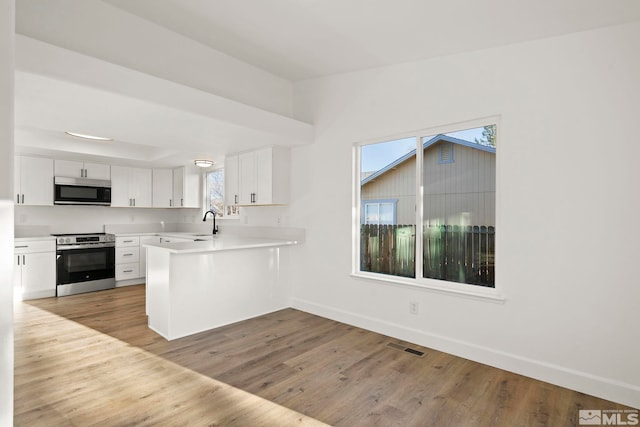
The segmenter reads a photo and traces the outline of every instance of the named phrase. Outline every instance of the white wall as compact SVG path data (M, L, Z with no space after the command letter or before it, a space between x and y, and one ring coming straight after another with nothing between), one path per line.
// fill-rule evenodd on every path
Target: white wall
M12 284L13 270L13 258L7 255L13 253L13 122L14 115L13 108L13 65L14 61L13 48L14 26L13 22L15 5L13 0L0 0L0 69L0 254L0 275L1 279L0 288L0 426L13 426L13 368L14 364L13 325L13 288Z
M17 235L34 227L40 230L44 227L48 228L48 233L83 233L104 232L104 224L117 224L140 225L142 229L145 225L156 224L159 228L162 221L167 225L175 223L196 223L201 222L201 209L168 209L146 208L121 208L90 206L16 206L14 211Z
M307 227L306 242L292 256L295 307L602 397L640 408L640 340L637 332L639 291L638 281L638 216L640 171L637 120L640 104L640 22L504 47L297 83L295 104L299 118L316 123L316 144L293 150L293 203L290 210L292 226ZM486 116L501 115L498 145L497 222L497 279L507 299L500 303L350 277L352 249L351 207L352 143ZM409 315L409 301L418 301L420 315Z

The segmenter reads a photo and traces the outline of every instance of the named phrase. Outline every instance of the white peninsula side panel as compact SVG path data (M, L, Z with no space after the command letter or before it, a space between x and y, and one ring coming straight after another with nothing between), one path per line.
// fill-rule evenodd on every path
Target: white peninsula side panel
M151 245L147 247L147 299L149 327L168 340L175 339L289 307L287 284L280 274L281 265L287 257L289 247L266 247L231 250L194 252L190 251L174 251Z

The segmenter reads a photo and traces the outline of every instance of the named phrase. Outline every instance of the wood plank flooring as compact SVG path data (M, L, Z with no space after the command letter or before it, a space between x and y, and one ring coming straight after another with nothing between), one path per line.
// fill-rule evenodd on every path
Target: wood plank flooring
M295 310L288 309L170 342L148 329L144 312L144 286L134 286L99 292L15 303L15 426L201 426L287 426L291 425L382 426L577 426L578 409L626 409L630 408L415 345ZM426 353L420 357L386 346L393 341Z

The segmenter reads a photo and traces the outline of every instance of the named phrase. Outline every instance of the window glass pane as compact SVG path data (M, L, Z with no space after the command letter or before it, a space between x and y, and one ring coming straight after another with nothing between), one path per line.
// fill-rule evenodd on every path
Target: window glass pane
M382 224L390 225L394 224L393 211L393 204L389 203L380 203L379 206L379 223Z
M218 212L221 217L226 213L224 207L224 169L217 169L207 173L207 205L206 203L207 209L212 209Z
M440 135L422 137L423 150L423 277L490 287L495 287L494 260L495 248L496 126L492 125ZM447 153L447 161L443 162L442 152Z
M363 213L360 228L360 271L372 272L409 277L415 277L415 222L416 190L416 138L412 137L362 146L360 150L360 191Z
M379 204L375 203L368 203L366 204L365 205L365 224L378 224L379 222Z

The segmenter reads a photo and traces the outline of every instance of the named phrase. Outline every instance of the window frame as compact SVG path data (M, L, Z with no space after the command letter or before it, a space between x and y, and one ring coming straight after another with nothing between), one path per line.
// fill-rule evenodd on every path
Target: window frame
M372 272L360 271L360 229L364 207L360 192L361 188L361 148L367 145L414 137L417 153L421 152L422 137L432 135L445 134L492 124L496 124L496 139L500 141L501 121L501 116L489 116L483 118L468 120L447 125L427 128L412 132L401 133L354 143L352 147L352 239L352 269L351 276L360 279L372 280L382 284L397 286L404 286L469 298L500 303L506 301L498 269L496 269L494 287L492 288L423 277L423 238L416 238L415 278L404 277ZM424 156L416 155L416 174L415 178L416 198L416 236L423 236L423 229L424 199L422 178L424 169L423 160ZM495 221L497 229L500 222L500 156L497 149L496 154L496 180ZM500 259L498 237L496 237L496 260Z
M365 205L370 205L376 204L379 206L383 204L390 204L392 207L392 216L393 216L391 225L397 225L397 199L372 199L370 200L361 200L362 205L361 210L362 215L361 220L363 224L366 224L366 216L365 218L366 212Z
M221 166L211 168L203 171L201 176L202 180L202 214L209 210L209 205L208 176L210 173L222 171L224 175L224 165L219 165ZM222 197L223 203L223 210L222 215L218 217L218 220L235 220L239 219L239 208L236 214L227 214L226 209L227 211L226 198L224 192L226 190L224 187L225 181L223 176L223 193Z

